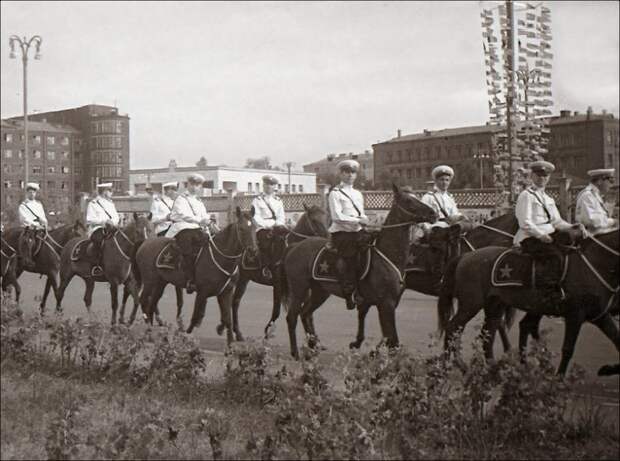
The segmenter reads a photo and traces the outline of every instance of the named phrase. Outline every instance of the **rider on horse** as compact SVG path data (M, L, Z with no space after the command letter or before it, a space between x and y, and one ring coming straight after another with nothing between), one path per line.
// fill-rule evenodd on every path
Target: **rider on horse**
M98 276L103 274L102 261L103 255L102 248L107 229L116 228L120 225L120 217L112 200L112 183L101 183L97 185L98 196L89 202L86 212L86 224L88 227L88 235L93 247L96 261L95 265L92 269L92 276Z
M340 184L331 190L328 198L330 214L332 223L329 229L330 237L330 245L336 248L339 255L337 270L338 276L346 302L347 309L352 310L363 301L357 289L357 274L359 247L361 236L360 232L364 226L368 225L369 221L364 211L364 199L362 193L353 188L359 167L359 163L354 160L343 160L338 165L341 180Z
M163 195L160 197L154 197L151 203L150 211L152 215L152 224L155 225L155 230L157 237L164 237L173 223L171 220L170 216L175 198L177 194L178 182L168 182L163 184Z
M587 171L590 178L590 183L586 188L582 190L578 196L576 206L576 221L583 224L589 232L595 235L598 233L604 233L618 226L618 220L611 218L610 214L606 208L603 200L602 195L608 192L614 180L615 169L598 169Z
M202 175L195 173L189 175L187 179L187 188L185 192L178 195L174 201L170 214L170 218L173 223L166 233L165 237L175 238L182 254L183 269L186 280L186 288L188 295L196 291L195 278L195 261L199 251L209 238L209 234L202 230L209 225L210 219L204 204L198 197L198 193L206 179Z
M274 263L271 248L271 244L273 237L273 231L281 228L285 228L285 213L282 201L275 193L276 186L278 183L278 179L271 175L266 175L262 177L263 185L263 192L256 197L252 203L255 210L254 220L257 228L256 236L261 258L261 264L263 276L270 280L272 275L270 268Z
M439 165L432 170L432 175L434 182L433 189L424 194L422 201L436 212L439 217L438 221L434 224L424 223L424 227L427 232L433 227L438 227L445 228L457 223L466 219L460 212L453 197L448 191L448 189L454 177L454 171L450 166L444 165Z
M26 186L26 199L18 206L19 222L21 227L26 231L32 231L36 232L41 231L46 232L48 225L48 223L43 205L36 198L37 193L39 190L39 184L30 182ZM33 265L32 255L28 253L21 256L26 267Z
M558 301L559 285L561 278L561 270L562 252L554 243L552 235L556 231L568 231L573 228L578 229L583 233L584 229L581 223L573 225L562 219L553 198L545 193L545 188L555 167L552 163L545 161L537 161L530 164L532 182L533 184L521 192L517 200L515 213L519 224L519 229L515 235L513 243L522 247L523 252L529 254L545 268L544 272L540 274L537 281L539 286L554 304Z

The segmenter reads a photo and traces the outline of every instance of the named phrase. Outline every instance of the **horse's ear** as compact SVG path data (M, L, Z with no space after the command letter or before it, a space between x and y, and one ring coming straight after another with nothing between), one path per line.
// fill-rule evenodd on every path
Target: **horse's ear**
M235 212L237 219L241 219L241 210L239 206L237 206Z
M307 212L309 212L309 209L305 202L304 201L303 206L304 210Z
M392 188L395 195L399 195L400 191L398 187L395 183L392 183Z
M149 212L147 216L147 220L151 221L152 217L152 212Z
M133 216L134 221L137 221L138 219L138 214L139 213L135 212L134 211Z
M255 215L255 209L254 205L252 205L250 211L250 216L253 218ZM305 207L305 204L304 205Z

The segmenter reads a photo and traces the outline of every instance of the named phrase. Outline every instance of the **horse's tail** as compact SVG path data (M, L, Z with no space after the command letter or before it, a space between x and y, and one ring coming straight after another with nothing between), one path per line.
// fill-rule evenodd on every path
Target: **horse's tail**
M516 315L517 310L513 307L509 307L505 309L504 319L506 330L510 330L514 322Z
M457 257L448 262L442 279L437 305L438 315L438 331L441 337L446 330L447 325L450 319L454 314L454 306L453 302L454 294L456 269L461 258Z

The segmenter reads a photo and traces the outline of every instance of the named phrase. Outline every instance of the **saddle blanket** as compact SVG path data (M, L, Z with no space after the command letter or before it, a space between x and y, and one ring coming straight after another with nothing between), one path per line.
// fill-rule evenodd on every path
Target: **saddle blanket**
M338 282L337 267L336 267L338 256L336 252L330 251L323 247L318 252L314 260L312 268L312 276L314 280L321 281ZM371 253L370 248L363 253L361 258L362 262L361 267L358 268L358 274L361 274L359 280L365 279L370 269Z
M76 261L80 260L86 257L87 253L88 245L91 241L88 239L84 239L79 241L73 248L71 255L71 260Z
M260 269L260 260L258 255L250 251L246 248L243 252L241 260L241 265L242 269L247 271L258 270Z
M495 261L492 271L492 284L496 287L502 287L511 286L515 287L534 286L535 269L533 265L533 259L530 255L524 254L519 250L507 249Z
M175 243L171 241L166 244L161 250L157 256L155 264L157 268L173 270L180 269L181 265L181 254L177 246L172 243Z

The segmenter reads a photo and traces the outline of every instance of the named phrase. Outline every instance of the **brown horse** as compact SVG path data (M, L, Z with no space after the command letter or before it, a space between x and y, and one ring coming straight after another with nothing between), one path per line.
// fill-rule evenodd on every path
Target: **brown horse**
M399 344L395 322L395 310L404 289L404 272L409 246L409 230L412 224L422 222L434 222L437 218L436 213L414 196L410 189L403 189L393 186L393 203L376 241L371 247L371 263L369 273L360 285L360 292L368 304L377 305L382 332L388 346L395 347ZM339 282L314 281L312 274L312 267L316 256L326 243L325 238L309 238L299 243L288 252L284 260L284 274L287 279L285 304L288 308L287 321L289 332L291 353L295 359L299 358L296 334L297 319L301 314L303 327L309 337L311 346L318 343L311 314L331 295L343 296ZM310 290L310 300L306 299Z
M122 284L128 289L134 299L134 307L129 320L130 324L134 321L139 304L139 288L132 269L135 259L136 249L149 237L153 234L153 227L150 221L150 216L141 216L134 212L133 221L123 228L112 228L106 229L106 236L102 245L103 263L103 272L101 276L93 277L91 272L93 263L88 257L82 257L76 261L72 260L74 249L83 238L75 238L68 242L63 249L61 256L61 264L58 309L63 298L65 290L73 277L77 275L85 281L86 286L84 301L89 315L92 302L92 295L95 282L108 282L111 296L112 317L111 322L114 326L117 320L118 300L118 286ZM119 316L119 322L124 324L124 303Z
M201 250L196 259L196 279L197 291L192 318L186 333L190 333L200 325L205 313L207 299L213 296L217 297L220 308L222 326L218 327L219 335L226 327L228 344L232 343L233 339L231 319L231 306L233 290L238 279L238 262L244 248L251 248L256 252L255 226L253 220L254 208L249 212L243 212L237 207L236 211L237 221L230 224L213 236ZM136 257L143 286L140 300L143 311L147 315L147 319L151 324L159 301L167 284L171 283L177 287L184 287L186 283L184 273L179 269L162 269L155 266L159 254L172 239L164 237L157 237L144 242L138 251Z
M74 224L65 225L50 231L34 231L21 228L13 228L4 232L5 241L19 252L15 269L15 283L23 271L32 272L47 276L44 291L40 305L40 312L44 313L47 298L51 289L53 289L57 304L57 311L59 303L58 282L60 266L60 254L63 247L69 240L82 234L85 229L81 221L77 219ZM13 284L18 294L18 285ZM24 261L31 257L31 261ZM26 267L25 262L29 262Z
M249 281L273 287L273 303L271 319L265 328L265 338L271 336L280 312L282 295L280 272L279 268L286 250L296 243L310 237L327 237L327 229L325 223L325 211L319 207L314 205L309 207L304 203L304 212L292 230L274 233L272 244L272 259L277 262L275 268L272 272L272 279L266 279L260 269L247 270L240 266L240 276L233 297L232 305L233 327L237 341L242 341L243 337L240 331L238 323L238 312L240 301L247 288Z
M559 315L565 318L565 333L558 373L564 374L574 351L575 344L582 325L586 320L595 325L620 349L620 333L611 316L618 312L618 288L619 267L618 263L620 236L618 229L607 233L588 237L574 247L564 248L568 253L567 266L562 284L567 297L560 306L550 306L542 304L540 294L536 289L520 287L494 287L491 282L492 267L505 248L489 247L464 255L448 271L445 276L448 281L440 294L438 305L441 331L445 331L446 350L453 338L481 309L485 310L484 334L485 354L490 359L493 355L492 344L497 325L506 305L539 315ZM452 307L453 296L458 299L458 312L447 322Z
M405 283L407 289L432 296L438 296L442 276L451 256L456 256L487 246L512 246L513 239L518 227L518 222L513 212L498 217L474 228L463 234L459 233L454 234L453 228L435 228L429 237L428 243L421 245L412 245L409 251L413 254L417 253L416 258L418 269L406 271ZM358 328L356 340L350 344L350 348L360 348L365 338L365 320L371 304L358 305ZM510 327L514 318L515 309L507 309L505 318L498 328L505 352L511 349L507 331Z

